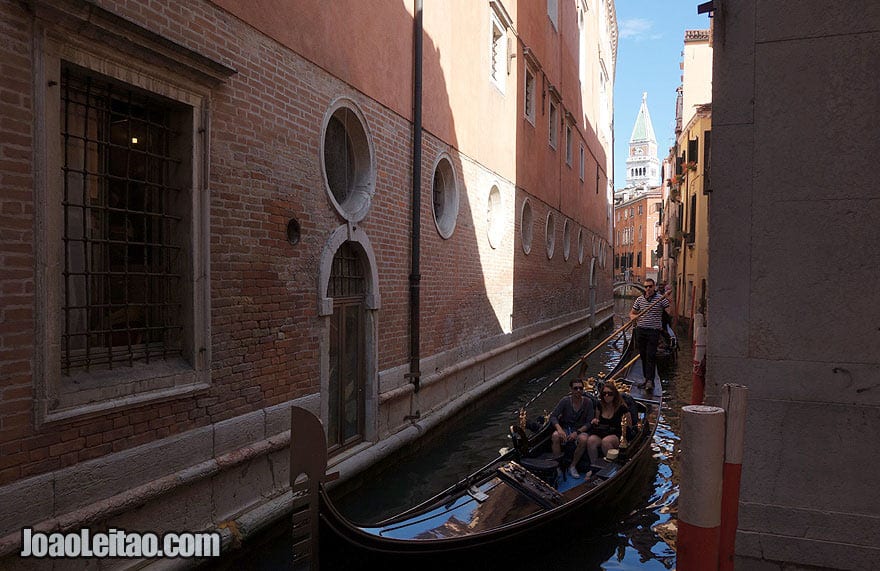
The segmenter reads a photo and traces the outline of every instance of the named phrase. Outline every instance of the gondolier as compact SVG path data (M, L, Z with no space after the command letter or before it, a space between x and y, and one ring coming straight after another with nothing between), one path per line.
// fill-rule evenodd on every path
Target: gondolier
M645 385L645 390L649 392L653 391L653 380L655 375L657 347L663 324L662 318L664 312L670 314L670 303L668 297L662 297L655 289L655 281L649 278L644 281L645 293L637 298L633 304L630 314L630 319L637 319L637 325L635 331L635 338L641 359Z

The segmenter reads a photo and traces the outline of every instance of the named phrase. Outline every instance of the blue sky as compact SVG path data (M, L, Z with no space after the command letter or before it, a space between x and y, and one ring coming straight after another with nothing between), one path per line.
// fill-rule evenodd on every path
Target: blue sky
M643 91L648 93L648 106L658 143L658 153L662 159L674 143L674 130L676 89L680 84L680 66L685 29L708 29L709 19L707 14L697 14L697 6L705 0L615 0L619 31L619 40L614 91L615 129L614 168L616 188L625 186L625 162L628 151L628 143L640 105Z

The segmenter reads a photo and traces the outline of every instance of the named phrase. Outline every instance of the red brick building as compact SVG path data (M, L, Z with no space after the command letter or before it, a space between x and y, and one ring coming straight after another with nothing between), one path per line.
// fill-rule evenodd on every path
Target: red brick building
M659 267L657 252L660 235L660 216L662 200L661 187L618 191L617 200L614 206L614 273L621 277L629 276L631 280L657 279Z
M63 529L108 525L164 531L236 528L223 522L259 521L271 506L290 505L286 453L290 404L314 410L327 429L334 468L346 479L453 410L611 317L610 120L617 25L611 0L542 3L494 0L426 8L423 18L420 101L414 88L414 8L409 2L260 2L151 2L60 0L0 1L2 84L0 88L0 434L0 559L16 552L21 528L40 524ZM420 172L413 147L416 108L421 110ZM420 320L411 319L412 291L418 291ZM413 230L413 186L421 203ZM396 434L395 445L375 446Z

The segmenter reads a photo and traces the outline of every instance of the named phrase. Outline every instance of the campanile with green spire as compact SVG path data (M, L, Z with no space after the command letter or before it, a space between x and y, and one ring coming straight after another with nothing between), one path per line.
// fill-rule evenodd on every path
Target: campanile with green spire
M626 161L627 174L626 179L626 187L652 187L660 185L660 164L657 154L657 142L647 105L647 92L643 92L642 101L629 143L629 151Z

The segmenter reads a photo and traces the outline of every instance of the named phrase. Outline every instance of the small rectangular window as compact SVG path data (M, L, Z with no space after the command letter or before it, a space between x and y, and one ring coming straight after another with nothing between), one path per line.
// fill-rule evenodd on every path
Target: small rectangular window
M490 80L504 93L507 74L507 37L506 28L492 9L490 16L491 22L490 55Z
M585 177L585 150L583 144L581 144L579 150L580 165L579 170L579 176L581 181L584 181Z
M525 75L524 98L524 115L534 126L535 120L535 84L536 86L535 74L526 66Z
M698 152L699 142L698 137L697 139L689 140L688 142L687 157L687 161L689 162L698 163Z
M558 108L557 104L551 100L550 106L549 119L549 145L556 150L558 142L558 129L559 125Z
M573 131L571 126L567 124L566 129L566 164L571 168L573 157Z

